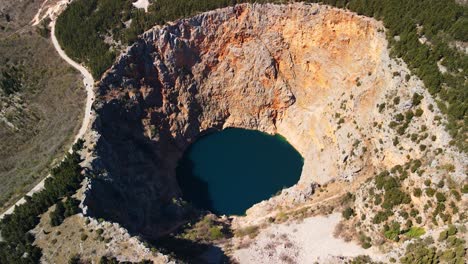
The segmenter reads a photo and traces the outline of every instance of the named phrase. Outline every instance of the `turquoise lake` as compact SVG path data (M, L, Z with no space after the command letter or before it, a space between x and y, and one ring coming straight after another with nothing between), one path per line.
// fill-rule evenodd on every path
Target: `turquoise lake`
M179 162L177 170L177 178L185 199L198 208L205 209L217 214L236 215L243 215L247 209L253 205L274 195L285 187L289 187L297 183L302 172L303 158L284 138L278 135L272 136L261 132L235 128L232 128L209 134L200 138L189 147Z

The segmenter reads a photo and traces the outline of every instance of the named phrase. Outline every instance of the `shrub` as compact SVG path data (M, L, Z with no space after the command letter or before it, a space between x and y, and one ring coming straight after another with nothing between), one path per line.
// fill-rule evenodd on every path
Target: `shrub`
M448 229L447 228L447 232L448 236L451 236L456 234L458 230L457 229L454 225L450 225Z
M414 173L421 167L422 163L419 159L417 161L416 159L413 163L413 166L411 168L411 172Z
M446 201L446 199L445 195L439 192L436 193L436 198L439 203L442 203Z
M344 217L347 221L348 220L354 215L354 210L352 208L348 207L342 212L343 219Z
M401 188L394 188L385 192L384 197L384 202L382 203L382 207L386 209L390 209L397 205L402 204L407 204L411 202L411 199L408 194L407 194L399 189Z
M406 247L406 251L404 257L400 258L400 262L403 264L424 263L438 263L438 257L436 253L436 249L433 247L428 248L423 242L419 240L417 242L410 244Z
M422 192L421 188L415 188L413 191L413 195L416 197L420 197L422 193Z
M96 235L100 235L99 236L103 234L104 232L105 231L101 228L99 228L100 229L97 229L96 233L98 234Z
M420 108L418 108L417 110L416 108L415 115L415 116L419 117L422 116L422 115L424 111Z
M386 104L385 103L381 103L383 104L378 105L378 109L379 113L382 113L385 108Z
M404 116L400 113L396 115L395 118L396 121L400 122L404 120Z
M258 234L259 228L258 226L247 226L249 227L242 228L235 231L235 235L239 237L242 237L247 235L251 238L253 238Z
M366 255L360 255L351 260L350 264L374 264L374 263L370 257Z
M409 215L406 211L402 211L398 214L405 219L406 219L410 216Z
M225 237L222 231L221 227L216 226L209 228L210 238L212 240L217 240Z
M50 222L52 226L57 226L61 224L63 222L64 218L65 209L64 205L62 201L58 201L56 205L55 210L50 213Z
M459 192L457 190L453 189L452 188L451 192L453 196L454 196L457 201L460 201L461 200L461 196Z
M366 249L370 248L372 246L371 243L367 242L364 242L362 245L363 248Z
M408 110L405 114L405 118L407 123L409 123L412 119L414 116L414 114L412 110Z
M431 188L426 188L425 191L426 191L426 195L430 197L434 196L435 192L435 190Z
M390 240L398 241L399 240L398 238L400 230L399 229L395 230L397 229L391 229L389 230L384 232L385 237Z
M465 194L468 193L468 184L464 184L463 189L462 187L461 192Z
M88 235L86 234L82 234L81 236L81 240L84 241L88 238Z
M410 238L416 238L421 236L425 234L425 232L424 228L420 227L418 227L412 226L405 234L406 236Z
M375 197L374 204L377 205L381 204L382 203L382 199L380 195L379 195Z
M438 241L443 241L447 239L448 235L448 231L445 230L445 231L440 232L438 239Z
M421 224L422 222L422 218L423 217L419 216L415 219L416 221L416 223Z
M418 106L423 98L424 98L423 96L417 93L414 93L412 99L412 105L414 106Z
M65 218L66 218L75 214L79 213L80 210L78 206L79 205L79 201L73 198L69 197L68 197L65 202L60 201L56 203L56 207L54 211L50 213L51 225L53 226L57 226L61 224Z
M438 188L442 188L446 185L445 184L444 180L443 180L439 181L439 183L437 185Z
M424 185L429 186L431 185L431 180L430 179L426 179L424 182Z

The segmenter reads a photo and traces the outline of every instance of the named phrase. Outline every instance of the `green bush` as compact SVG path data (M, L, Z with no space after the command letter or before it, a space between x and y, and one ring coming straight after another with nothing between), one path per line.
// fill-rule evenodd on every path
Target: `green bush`
M362 245L363 248L366 249L370 248L372 246L371 243L367 242L364 242Z
M413 191L413 195L416 197L420 197L422 195L422 191L421 188L415 188Z
M396 115L394 119L399 122L403 121L404 120L404 116L400 113Z
M97 229L96 234L97 232L97 235L101 236L104 232L105 231L101 228L98 228L100 229Z
M415 112L415 116L419 117L422 116L423 112L424 112L421 108L417 108Z
M436 198L439 203L442 203L446 201L446 199L445 195L439 192L436 193Z
M468 193L468 184L464 184L462 190L461 188L461 192L465 194Z
M425 191L427 196L430 197L434 196L435 192L435 190L431 188L426 188Z
M423 98L424 98L423 96L417 93L414 93L412 99L412 105L414 106L418 106Z
M343 219L344 217L347 221L348 220L353 216L354 216L354 210L352 208L348 207L342 212Z
M456 234L458 230L457 229L454 225L450 225L448 229L447 228L447 232L448 236L452 236Z
M390 240L399 241L399 236L401 231L400 228L400 224L397 222L393 222L389 228L389 229L384 232L384 236L388 239Z
M415 219L416 221L416 223L421 224L422 222L422 218L423 217L419 216Z
M65 218L76 214L80 212L80 210L78 206L79 205L79 201L73 198L69 197L68 197L65 202L59 201L56 206L56 209L50 213L51 225L53 226L57 226L61 224Z
M445 230L439 233L438 241L443 241L447 239L448 237L448 231Z
M396 241L398 240L399 230L398 231L396 230L389 230L384 233L384 234L387 239Z
M417 238L425 234L425 232L424 228L420 227L418 227L412 226L405 234L406 236L410 238Z
M64 218L65 208L62 201L59 201L56 205L56 206L55 210L50 213L50 222L52 226L57 226L61 224L63 222Z
M380 205L382 203L382 199L380 195L379 195L375 197L374 204L376 205Z
M439 182L437 185L438 188L443 188L445 185L445 183L443 179L440 181Z
M411 122L412 118L413 120L414 114L412 110L408 110L405 114L405 119L407 123Z
M216 226L209 228L210 239L213 240L218 240L225 237L222 231L221 227Z
M452 188L451 193L455 198L458 202L459 201L461 200L461 196L459 192L457 190L453 189Z
M438 263L438 258L435 247L430 247L428 248L422 241L418 241L416 242L408 245L406 249L405 255L401 258L400 257L400 262L403 264L410 264L419 263L423 264Z

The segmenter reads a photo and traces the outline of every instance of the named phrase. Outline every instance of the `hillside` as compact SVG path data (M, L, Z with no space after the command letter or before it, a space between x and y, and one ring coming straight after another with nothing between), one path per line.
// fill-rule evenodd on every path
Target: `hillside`
M30 23L39 8L40 3L29 3L25 4L17 1L2 1L0 5L0 158L0 211L6 208L25 194L38 182L45 177L56 159L60 159L71 144L81 122L85 95L79 75L60 58L53 47L48 36L47 28L42 24L35 28Z

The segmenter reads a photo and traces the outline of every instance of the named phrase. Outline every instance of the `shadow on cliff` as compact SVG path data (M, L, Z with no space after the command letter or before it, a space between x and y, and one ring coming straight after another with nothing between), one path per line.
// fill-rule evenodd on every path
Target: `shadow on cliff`
M164 253L174 254L175 258L190 263L230 263L229 259L219 247L209 244L178 238L171 234L178 232L181 225L198 218L201 212L188 205L180 202L181 194L176 175L183 175L187 188L183 190L186 198L200 208L212 208L212 200L209 195L207 183L193 174L193 162L189 159L184 159L178 164L182 151L168 132L162 130L158 133L162 140L156 141L148 139L144 134L144 129L141 123L141 112L138 104L131 105L115 100L103 105L98 111L98 118L94 125L101 135L95 148L100 158L94 161L93 167L97 176L92 179L91 189L87 191L85 203L88 209L87 214L97 219L102 218L108 221L116 222L128 230L131 235L137 235L143 237Z
M181 152L167 135L161 134L163 144L152 140L145 136L141 120L143 113L140 105L114 100L103 105L98 111L97 119L94 125L101 135L96 145L96 150L99 157L93 164L94 172L99 175L92 180L91 189L87 192L85 204L88 208L88 215L118 223L127 229L131 233L153 238L169 232L185 222L185 218L189 217L191 209L174 202L181 196L174 173L168 168L175 167Z
M207 209L216 214L219 214L214 210L213 201L209 192L208 183L202 179L194 173L194 164L192 160L187 156L189 155L184 155L180 160L176 169L177 180L182 191L184 200L189 201L195 206L199 208ZM184 153L188 153L191 151L188 150Z

